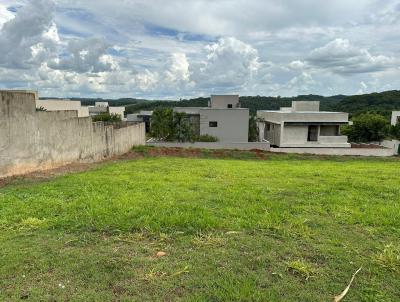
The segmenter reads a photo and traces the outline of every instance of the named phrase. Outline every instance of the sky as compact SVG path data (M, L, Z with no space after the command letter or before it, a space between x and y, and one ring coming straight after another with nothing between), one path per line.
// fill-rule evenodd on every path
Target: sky
M400 0L339 0L331 1L309 0L55 0L0 0L0 89L33 89L39 91L40 96L117 98L128 97L155 99L175 99L223 94L257 95L274 96L358 94L400 89Z

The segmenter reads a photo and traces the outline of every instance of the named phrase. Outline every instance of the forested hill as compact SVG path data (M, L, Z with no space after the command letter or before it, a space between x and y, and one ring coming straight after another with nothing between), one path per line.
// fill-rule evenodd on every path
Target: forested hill
M327 97L316 95L302 95L295 97L277 97L255 96L245 96L239 97L243 108L249 108L253 114L258 110L276 110L282 107L286 107L290 106L292 101L321 101L321 110L349 112L352 116L364 112L373 111L389 117L392 110L400 110L400 91L395 90L385 92L351 96L339 95ZM158 107L206 107L210 98L201 98L185 99L177 101L147 100L142 99L126 98L114 100L110 99L72 98L74 100L80 100L83 105L92 105L97 101L108 101L113 106L126 106L126 113L134 113L143 110L152 110Z
M315 95L302 95L295 97L276 97L254 96L244 96L240 97L241 104L243 108L249 108L252 113L254 113L258 110L277 110L281 107L290 107L292 101L301 100L312 100L321 101L321 110L331 110L338 103L346 97L338 94L338 96L326 97ZM151 110L158 107L207 107L210 98L196 98L192 99L185 99L178 101L154 101L140 102L127 106L127 112L130 113L137 112L141 110Z
M355 115L369 111L373 111L388 117L390 116L392 111L400 111L400 91L396 90L379 93L376 93L360 95L348 96L334 106L334 109L338 111L348 112Z
M292 101L320 101L320 110L348 112L352 115L356 115L364 112L373 111L381 114L387 117L391 116L391 111L400 110L400 91L389 91L385 92L351 96L339 95L327 97L316 95L302 95L295 97L276 97L254 96L245 96L239 97L243 108L249 108L253 114L258 110L277 110L281 107L290 107ZM152 101L140 102L127 106L127 113L137 112L141 110L151 110L158 107L188 107L207 106L209 98L197 98L193 99L176 101Z

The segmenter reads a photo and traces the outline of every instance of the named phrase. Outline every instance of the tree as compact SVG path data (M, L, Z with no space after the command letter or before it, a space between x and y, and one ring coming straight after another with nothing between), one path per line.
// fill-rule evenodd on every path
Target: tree
M180 142L192 141L194 140L192 127L188 118L187 114L183 112L175 112L173 116L174 128L174 139L178 140Z
M365 142L382 141L389 133L389 122L384 116L374 113L364 113L357 116L353 119L353 125L343 127L342 133L348 136L350 141L355 142Z
M158 139L168 139L174 136L174 131L173 110L170 108L156 108L153 112L151 119L151 132L152 136Z
M254 142L258 141L258 129L257 125L256 116L255 115L251 115L249 121L248 139L249 142Z

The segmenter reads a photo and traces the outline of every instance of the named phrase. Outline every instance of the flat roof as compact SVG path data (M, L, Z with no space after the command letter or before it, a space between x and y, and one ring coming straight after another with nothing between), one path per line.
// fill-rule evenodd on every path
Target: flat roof
M271 110L257 110L257 112L269 112L285 114L294 114L298 113L315 114L324 113L328 113L333 114L331 113L342 114L346 114L346 112L342 112L324 111L289 111Z

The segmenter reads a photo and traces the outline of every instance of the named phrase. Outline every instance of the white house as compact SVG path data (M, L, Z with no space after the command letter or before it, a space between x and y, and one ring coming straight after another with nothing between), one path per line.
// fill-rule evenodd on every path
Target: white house
M391 123L393 126L397 124L398 123L400 123L400 111L393 111L392 114Z
M92 116L98 115L104 113L115 114L120 115L122 119L124 119L125 107L116 107L110 106L108 102L95 102L95 106L89 106L89 115Z
M347 140L347 136L340 135L340 126L348 124L348 113L336 112L329 112L319 111L319 101L292 101L292 107L284 107L277 111L257 111L257 117L259 121L259 133L261 141L265 140L269 141L271 145L282 147L338 147L347 148L351 147Z
M194 128L197 135L211 135L218 138L219 142L248 142L249 114L249 110L246 108L240 108L239 95L212 95L208 107L178 107L174 108L174 112L185 112L189 117L190 121Z
M67 99L59 100L61 99L50 99L42 100L36 99L36 108L42 108L46 110L47 111L77 111L78 117L87 117L89 116L89 112L88 107L82 106L80 101L74 101Z

